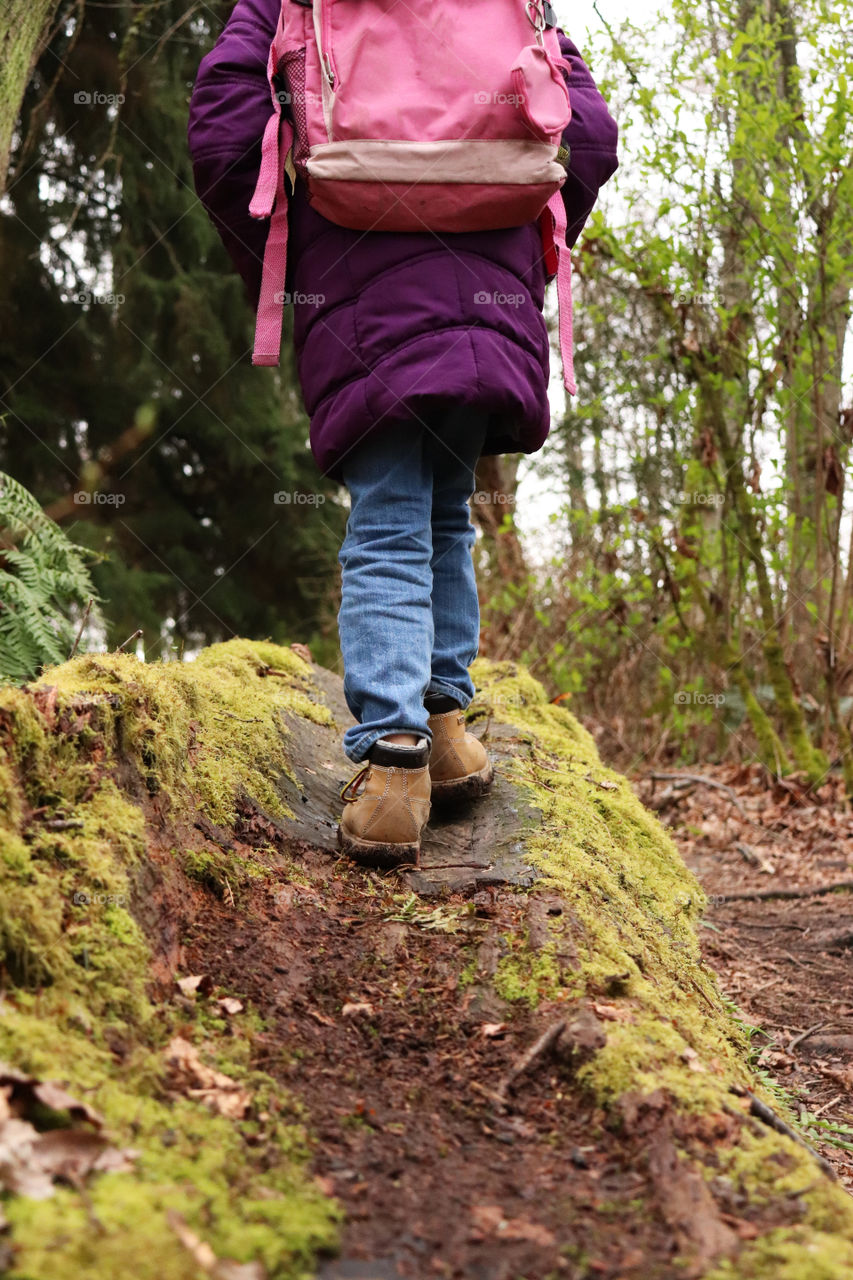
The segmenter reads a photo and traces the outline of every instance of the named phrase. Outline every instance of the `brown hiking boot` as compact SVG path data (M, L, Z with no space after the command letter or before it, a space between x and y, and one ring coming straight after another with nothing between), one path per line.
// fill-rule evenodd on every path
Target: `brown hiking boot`
M431 712L428 723L433 736L429 764L433 800L438 803L451 802L471 799L484 795L492 784L494 771L485 749L478 739L465 731L465 717L461 709L451 698L438 695L428 695L425 706Z
M422 746L404 747L379 741L371 750L369 760L342 790L341 795L345 805L338 830L338 843L344 853L361 865L379 868L391 868L405 864L418 865L421 833L429 817L430 801L429 745L424 738Z

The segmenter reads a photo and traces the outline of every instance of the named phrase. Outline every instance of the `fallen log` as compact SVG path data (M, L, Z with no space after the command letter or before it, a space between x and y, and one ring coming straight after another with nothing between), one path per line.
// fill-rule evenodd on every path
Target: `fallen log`
M468 712L472 730L484 734L499 771L493 797L431 823L419 868L396 876L366 874L339 860L335 843L338 789L351 771L338 746L346 714L339 678L279 646L233 641L204 650L193 663L144 664L127 654L80 655L23 689L0 690L0 936L3 972L0 1060L57 1099L69 1097L98 1113L98 1143L134 1155L115 1168L57 1162L41 1200L7 1189L0 1269L16 1280L151 1278L242 1280L371 1274L547 1277L584 1256L596 1276L847 1277L853 1268L853 1202L796 1136L796 1118L751 1075L747 1038L701 957L697 934L705 897L656 818L641 806L625 780L602 765L589 734L515 664L476 664L478 695ZM0 1086L0 1184L13 1159L22 1186L20 1136L42 1125L79 1132L79 1114L16 1112L18 1095ZM619 1207L620 1232L613 1231L607 1205Z

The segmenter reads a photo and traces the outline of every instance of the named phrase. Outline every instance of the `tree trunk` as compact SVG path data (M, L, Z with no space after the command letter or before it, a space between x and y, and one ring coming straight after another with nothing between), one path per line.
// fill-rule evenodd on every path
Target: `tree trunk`
M524 649L524 633L530 620L528 570L522 545L515 522L515 509L519 458L515 455L486 455L479 460L476 472L477 488L472 500L472 513L482 535L478 573L483 619L481 634L481 652L495 659Z
M839 1280L853 1269L853 1203L791 1129L774 1128L761 1082L751 1075L749 1042L701 955L697 929L705 898L668 836L622 778L602 766L591 737L516 664L476 664L477 697L467 714L497 763L497 785L488 800L431 822L419 869L383 877L347 867L336 852L337 789L352 769L339 752L346 711L340 679L285 648L233 639L183 663L144 664L127 654L81 655L25 688L0 691L0 938L4 970L0 1054L4 1266L13 1277L150 1275L275 1280L367 1274L388 1278L426 1273L499 1276L560 1274L565 1256L592 1258L597 1273L705 1276L724 1264L731 1276L775 1276L776 1240L784 1233L784 1265ZM604 1191L620 1232L600 1219ZM344 1261L322 1265L338 1235Z
M0 196L5 192L13 133L26 87L43 38L58 6L58 0L6 0L0 28L0 125Z

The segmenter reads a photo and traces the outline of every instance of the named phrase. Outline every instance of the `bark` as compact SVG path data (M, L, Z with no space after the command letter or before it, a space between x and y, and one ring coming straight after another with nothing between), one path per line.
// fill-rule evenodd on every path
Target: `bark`
M482 556L479 577L483 610L483 625L481 635L481 651L496 659L524 649L525 632L532 618L528 566L515 522L515 507L518 482L518 455L487 455L479 460L476 472L476 490L472 500L473 517L482 534L481 546Z
M13 135L25 89L45 35L58 6L58 0L6 0L0 27L0 125L0 196L5 192Z

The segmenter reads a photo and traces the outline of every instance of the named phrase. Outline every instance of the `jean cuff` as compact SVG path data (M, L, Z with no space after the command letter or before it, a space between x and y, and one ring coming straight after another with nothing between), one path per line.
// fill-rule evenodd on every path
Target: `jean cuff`
M357 740L354 746L348 747L344 743L344 751L348 759L356 763L363 763L372 747L381 739L394 732L410 732L416 736L425 737L430 744L432 737L431 731L425 728L416 731L405 729L401 730L385 729L372 731ZM356 750L360 754L355 754Z
M427 690L427 694L437 694L447 696L452 698L459 703L462 710L466 709L472 700L472 695L467 692L440 680L431 679Z

